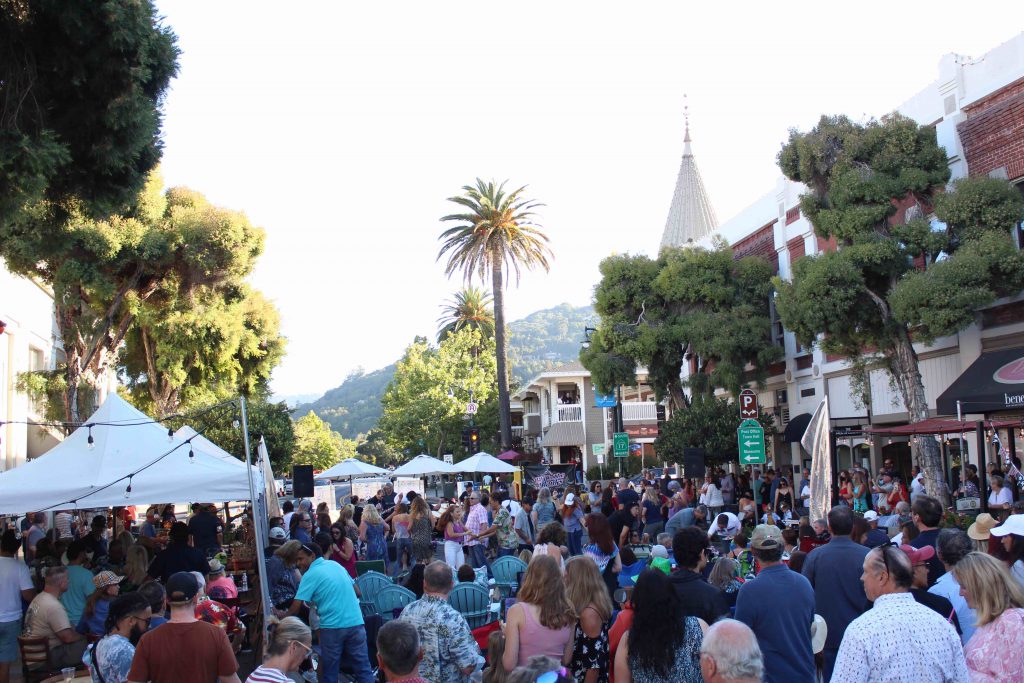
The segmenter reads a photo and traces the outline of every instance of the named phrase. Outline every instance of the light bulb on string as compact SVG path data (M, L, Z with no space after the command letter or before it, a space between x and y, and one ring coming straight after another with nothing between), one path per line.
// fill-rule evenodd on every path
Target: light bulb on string
M131 482L132 482L132 478L130 475L128 484L124 495L125 499L129 499L132 491L132 487Z
M173 441L174 435L173 429L169 427L168 430L168 441L171 442Z
M89 450L93 450L95 446L95 442L94 438L92 434L92 426L90 423L88 426L87 446Z
M191 443L189 443L189 462L190 464L194 464L195 460L194 453Z

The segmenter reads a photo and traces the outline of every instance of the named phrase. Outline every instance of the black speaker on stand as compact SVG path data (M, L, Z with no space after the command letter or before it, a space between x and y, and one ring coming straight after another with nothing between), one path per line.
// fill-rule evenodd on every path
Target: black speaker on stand
M313 473L313 465L293 465L292 475L293 483L293 496L297 498L307 498L312 497L314 492Z
M705 456L705 449L701 448L683 448L683 462L684 476L689 479L703 479L706 471Z

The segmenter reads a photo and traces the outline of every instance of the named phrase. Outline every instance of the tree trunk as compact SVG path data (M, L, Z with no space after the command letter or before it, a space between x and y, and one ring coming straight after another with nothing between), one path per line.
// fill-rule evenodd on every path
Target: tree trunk
M902 327L898 330L896 342L888 355L890 370L907 408L911 424L930 418L927 400L919 368L919 361L908 332ZM912 446L917 460L923 471L927 493L941 501L944 508L950 505L949 493L946 484L939 445L931 435L920 435Z
M507 367L507 346L504 305L503 272L503 263L496 259L492 266L492 290L495 324L496 360L498 399L498 412L500 432L501 452L510 450L512 442L509 387Z

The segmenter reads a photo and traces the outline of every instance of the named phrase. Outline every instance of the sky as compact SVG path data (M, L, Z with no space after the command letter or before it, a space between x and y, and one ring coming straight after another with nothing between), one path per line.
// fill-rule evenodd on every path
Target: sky
M790 128L809 129L824 112L864 119L891 111L936 79L939 58L949 52L978 57L1022 30L997 20L1008 5L982 2L871 2L830 6L819 2L753 3L691 2L293 2L158 0L159 11L178 36L181 68L165 101L163 176L168 186L188 185L218 204L244 212L267 233L266 249L251 279L279 308L289 353L272 378L277 395L318 394L339 384L354 368L376 369L396 360L416 335L434 336L442 302L463 284L461 278L447 279L437 257L442 217L455 207L446 200L479 177L528 186L527 195L545 204L538 216L555 256L550 272L527 272L505 297L509 320L562 303L589 304L601 259L614 253L655 253L665 223L683 148L683 108L688 102L693 151L721 223L772 189L779 174L774 159Z

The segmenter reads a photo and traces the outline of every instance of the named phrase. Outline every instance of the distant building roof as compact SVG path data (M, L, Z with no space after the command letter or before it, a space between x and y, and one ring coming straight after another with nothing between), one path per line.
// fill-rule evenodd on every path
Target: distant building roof
M684 140L684 150L676 185L661 242L660 247L681 247L693 243L710 234L717 228L718 224L716 216L691 150L691 141L687 118Z

